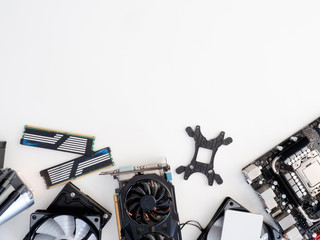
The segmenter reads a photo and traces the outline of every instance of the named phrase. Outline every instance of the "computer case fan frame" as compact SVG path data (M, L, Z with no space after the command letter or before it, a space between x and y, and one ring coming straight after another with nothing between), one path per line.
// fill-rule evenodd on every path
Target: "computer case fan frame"
M102 229L110 219L112 214L107 210L90 197L86 195L77 188L73 183L67 183L64 187L46 210L38 210L31 214L30 219L30 230L24 240L32 240L36 230L45 220L55 216L69 215L79 219L82 219L95 229L94 232L98 240L102 239L101 238L101 233Z
M72 183L65 184L65 186L53 201L47 209L47 211L60 213L75 212L80 215L98 215L102 217L101 223L101 227L104 227L111 218L112 214L98 203L90 197L82 192Z
M90 226L90 230L88 234L86 235L89 235L94 234L97 239L100 240L101 238L101 216L97 215L93 216L86 216L74 214L66 213L58 213L46 211L41 211L39 210L31 214L30 219L30 228L31 230L29 234L28 239L33 240L35 236L37 229L45 222L49 219L52 218L64 215L69 215L75 218L80 219L86 223Z
M207 226L203 229L201 234L200 235L197 239L198 240L211 240L207 238L210 230L218 219L223 216L226 210L232 210L245 212L249 212L249 211L234 200L232 198L228 197L224 199L224 200L210 221ZM265 223L263 225L263 230L269 234L267 235L271 237L267 240L278 240L282 239L282 234L280 234L277 230L273 228L269 225Z

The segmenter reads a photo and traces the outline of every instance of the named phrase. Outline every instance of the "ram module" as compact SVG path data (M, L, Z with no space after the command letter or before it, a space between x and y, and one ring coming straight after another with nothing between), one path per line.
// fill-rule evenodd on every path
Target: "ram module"
M80 177L114 165L112 157L110 148L107 147L100 150L94 152L92 156L82 156L77 158L55 166L49 168L41 171L40 174L44 179L47 186L47 188L51 188L55 186L60 185L73 180Z
M93 152L93 148L95 137L91 136L84 135L66 132L49 129L44 128L40 128L26 125L24 131L23 136L20 142L23 145L38 147L55 150L79 154L88 156L92 156Z

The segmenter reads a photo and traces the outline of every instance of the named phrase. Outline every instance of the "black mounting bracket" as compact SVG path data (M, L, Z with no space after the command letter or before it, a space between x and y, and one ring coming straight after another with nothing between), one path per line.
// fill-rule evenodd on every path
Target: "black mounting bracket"
M200 126L196 126L195 131L191 127L187 127L186 130L187 134L195 140L195 152L191 162L188 166L181 166L176 169L176 172L179 174L185 172L184 177L185 181L189 178L191 174L198 172L202 173L207 176L209 185L212 186L215 180L218 184L223 184L223 181L219 174L216 174L214 170L214 159L217 151L220 146L224 145L228 145L232 142L232 138L228 137L229 138L224 138L225 134L223 131L214 139L208 140L201 134ZM208 164L196 161L197 159L199 148L203 148L207 149L212 150L212 153L210 163Z

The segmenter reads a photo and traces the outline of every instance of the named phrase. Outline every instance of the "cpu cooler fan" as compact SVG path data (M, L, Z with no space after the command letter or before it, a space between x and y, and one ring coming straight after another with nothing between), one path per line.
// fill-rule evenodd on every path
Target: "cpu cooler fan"
M171 174L169 165L165 164L156 164L139 167L122 168L111 172L105 172L101 174L109 174L118 179L120 188L116 190L115 203L118 223L119 237L120 240L181 240L181 235L175 197L174 187L171 183Z
M85 195L71 183L68 183L58 195L47 210L37 210L35 213L31 214L30 221L30 231L24 240L101 240L101 230L109 220L112 214L88 196Z

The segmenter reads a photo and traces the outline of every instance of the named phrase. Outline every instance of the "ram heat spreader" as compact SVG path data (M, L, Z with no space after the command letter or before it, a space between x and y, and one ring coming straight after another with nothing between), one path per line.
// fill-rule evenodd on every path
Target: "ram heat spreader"
M38 147L62 151L84 155L88 156L92 156L93 152L93 148L95 137L91 136L84 135L66 132L48 129L44 128L40 128L27 125L25 127L23 136L20 142L23 145Z
M48 189L49 188L71 181L77 178L82 176L99 170L105 168L110 167L114 165L112 157L110 148L107 147L100 150L94 152L92 156L83 156L66 162L52 167L41 171L40 174L44 179Z

